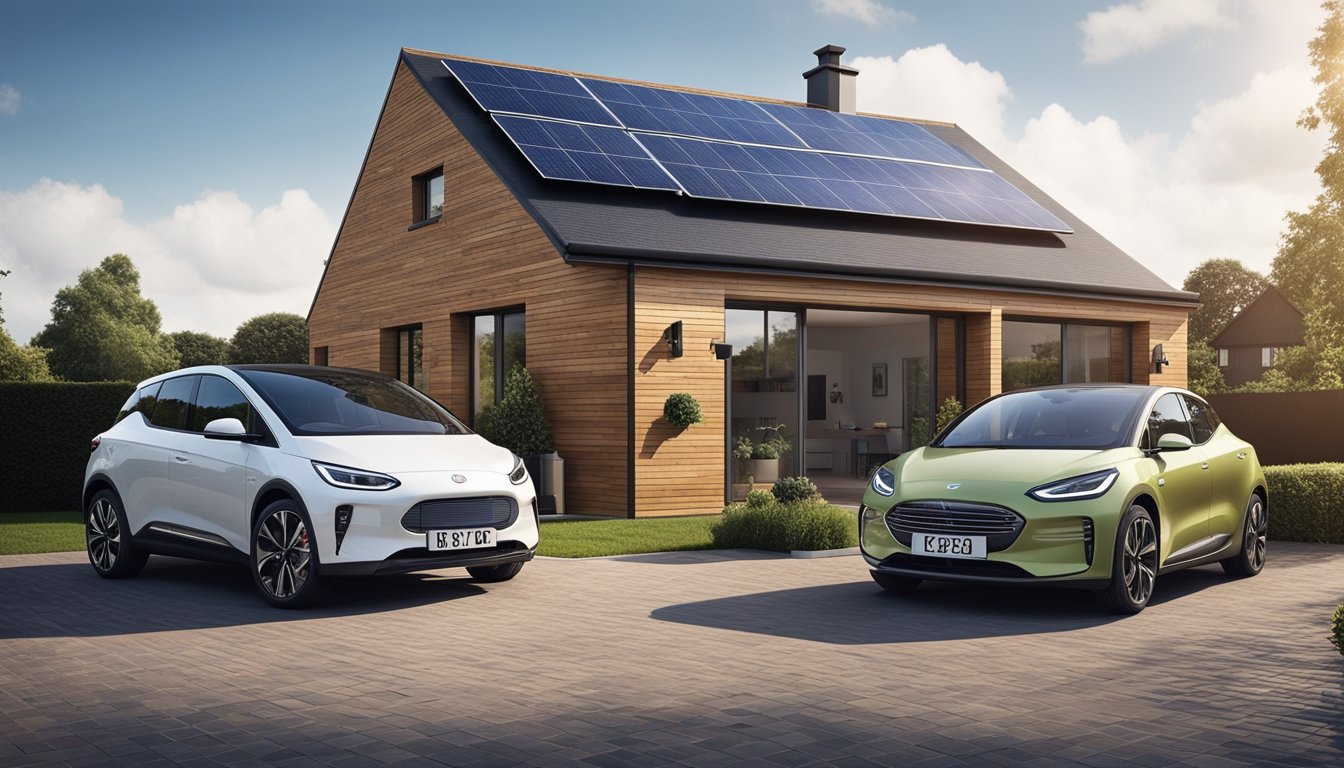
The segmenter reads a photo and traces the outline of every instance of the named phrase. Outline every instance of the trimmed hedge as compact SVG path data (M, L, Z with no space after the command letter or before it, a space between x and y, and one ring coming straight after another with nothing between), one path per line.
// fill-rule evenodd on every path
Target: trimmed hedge
M811 551L844 548L857 546L857 519L852 511L830 505L821 499L783 503L763 492L753 491L747 503L732 504L725 508L723 517L711 530L716 548L747 548L786 552L797 550Z
M1275 540L1344 544L1344 464L1340 463L1266 466L1264 470L1268 487L1269 537Z
M4 456L1 461L7 482L0 484L0 512L80 510L83 476L89 453L90 440L111 425L121 406L135 389L134 382L0 382L0 432L3 436Z

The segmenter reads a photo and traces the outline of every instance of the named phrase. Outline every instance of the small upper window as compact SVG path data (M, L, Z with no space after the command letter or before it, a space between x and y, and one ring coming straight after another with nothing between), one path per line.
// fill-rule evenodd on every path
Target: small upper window
M1219 348L1217 351L1217 365L1220 367L1227 367L1229 364L1229 350L1225 348Z
M444 180L442 167L433 171L415 177L413 193L415 209L415 223L422 223L436 219L443 213L444 199Z
M1277 350L1272 347L1263 347L1261 350L1261 367L1268 368L1273 366L1277 357Z

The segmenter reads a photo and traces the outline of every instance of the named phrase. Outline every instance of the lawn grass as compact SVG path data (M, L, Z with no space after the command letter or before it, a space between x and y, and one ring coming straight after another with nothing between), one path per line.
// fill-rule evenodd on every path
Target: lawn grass
M540 543L536 554L544 556L574 558L659 552L714 549L710 528L721 519L720 515L698 517L564 521L548 521L541 524Z
M85 548L85 536L81 512L70 511L66 512L25 512L0 514L0 555L45 553L50 552L77 551Z
M710 528L721 516L714 515L701 517L564 521L542 523L538 555L571 558L673 551L714 549ZM0 513L0 555L44 553L82 550L85 546L83 523L80 512Z

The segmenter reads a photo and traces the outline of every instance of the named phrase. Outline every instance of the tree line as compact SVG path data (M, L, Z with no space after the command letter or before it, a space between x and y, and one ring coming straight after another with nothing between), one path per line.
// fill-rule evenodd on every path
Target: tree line
M17 343L4 326L3 312L0 308L0 381L136 381L183 367L209 364L302 363L308 360L308 332L305 318L291 313L268 313L251 318L239 326L230 340L195 331L161 332L161 316L154 302L140 294L140 274L129 257L119 253L106 257L96 268L82 271L75 283L58 291L52 304L51 321L24 346ZM0 278L10 274L0 270Z

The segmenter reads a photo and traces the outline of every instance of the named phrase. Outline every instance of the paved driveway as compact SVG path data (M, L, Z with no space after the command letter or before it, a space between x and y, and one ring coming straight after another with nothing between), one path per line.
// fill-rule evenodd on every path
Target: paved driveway
M480 587L448 573L354 582L317 611L271 610L256 595L244 570L156 557L135 581L101 582L78 554L0 557L0 766L51 763L350 765L446 763L456 766L542 764L737 766L854 765L1344 765L1344 662L1326 639L1329 610L1344 597L1344 547L1273 543L1269 568L1254 580L1229 582L1215 566L1164 577L1147 612L1123 621L1100 613L1087 594L933 586L908 599L886 595L870 582L858 557L800 560L747 553L644 556L594 561L536 560L513 583Z

